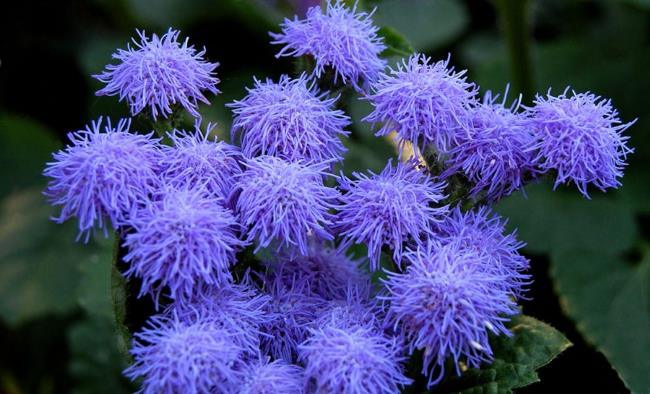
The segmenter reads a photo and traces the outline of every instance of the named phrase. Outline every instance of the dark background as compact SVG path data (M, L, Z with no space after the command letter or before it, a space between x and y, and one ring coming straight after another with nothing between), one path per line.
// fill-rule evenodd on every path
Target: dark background
M163 34L169 25L181 29L197 47L206 46L208 59L222 63L218 70L223 94L214 99L212 106L201 109L207 119L219 122L220 131L227 131L230 120L223 104L244 95L244 86L251 85L252 77L275 76L294 70L290 59L276 60L267 32L276 29L282 17L302 8L306 2L223 0L88 0L55 1L23 0L0 12L0 132L4 141L0 154L4 219L0 223L0 248L19 248L13 253L0 253L0 393L49 392L117 392L131 389L118 373L123 366L119 350L124 344L111 338L111 306L94 299L93 288L109 289L105 280L93 287L95 275L77 264L90 257L60 250L76 246L53 236L24 247L13 237L23 218L13 214L27 198L21 191L41 187L40 171L50 152L65 142L65 133L78 129L99 115L126 116L126 107L113 98L94 96L99 85L89 74L99 73L116 47L124 47L136 27ZM532 63L529 79L536 91L560 93L566 85L611 97L623 120L640 119L630 130L635 151L624 185L644 196L648 196L647 165L650 155L648 130L650 82L647 76L650 57L648 29L650 9L647 1L542 0L527 2L528 40ZM393 0L376 2L379 8L376 20L400 30L418 49L438 59L451 54L452 64L469 70L469 76L485 89L501 90L512 80L515 92L524 86L515 78L498 13L492 1ZM530 295L533 300L523 302L524 312L552 324L566 335L575 345L541 370L541 382L520 392L628 392L606 358L586 342L571 318L565 314L553 286L547 253L532 254L534 283ZM647 209L634 213L635 226L642 241L649 238ZM370 148L361 146L354 153L360 167L377 167L383 159L367 158ZM30 216L34 230L23 233L25 237L49 226ZM349 109L353 117L364 114L365 107L352 103ZM96 256L105 256L110 245L93 245ZM633 261L638 250L631 248L625 258ZM369 133L361 127L354 132L365 137ZM41 208L39 215L45 218L50 211Z

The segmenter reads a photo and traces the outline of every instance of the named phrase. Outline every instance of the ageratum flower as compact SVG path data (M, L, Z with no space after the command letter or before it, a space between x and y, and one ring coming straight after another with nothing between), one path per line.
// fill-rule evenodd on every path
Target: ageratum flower
M331 214L327 211L334 207L338 194L336 190L325 186L323 182L326 164L318 163L311 164L293 163L270 156L261 156L245 162L246 169L237 179L233 192L233 198L236 197L236 210L240 216L242 225L247 229L247 241L257 240L259 248L269 246L273 240L280 247L296 247L301 254L307 254L309 236L330 240L333 238L327 228L331 223Z
M235 252L242 244L235 234L238 224L231 211L223 207L220 199L209 197L201 190L166 188L157 194L155 200L131 218L129 222L133 230L126 235L124 245L129 249L123 260L131 265L126 272L127 277L134 276L142 279L140 295L147 293L153 295L156 302L164 287L168 287L170 298L191 296L194 288L203 283L210 285L219 285L231 281L231 275L228 269L235 261Z
M490 212L488 208L483 207L463 213L457 205L438 226L436 239L444 244L451 243L457 243L463 247L482 252L486 269L493 271L494 275L500 275L508 279L501 282L505 291L511 292L517 297L522 297L526 287L530 282L530 275L525 273L529 267L529 260L520 254L519 250L526 244L516 238L516 232L506 234L505 229L507 221L502 219L499 215Z
M289 363L294 362L298 345L304 341L309 335L308 329L318 317L326 304L326 300L314 295L310 295L308 279L296 274L290 283L285 278L271 273L261 274L262 290L272 297L268 307L268 320L262 324L261 348L264 353L271 356L275 359L283 359Z
M304 393L303 374L303 368L287 363L283 360L277 360L270 362L268 357L259 356L258 359L248 364L245 370L245 375L243 383L238 392L240 394L300 394Z
M191 189L202 188L212 196L227 199L230 193L236 176L241 173L240 161L242 155L236 147L209 137L214 125L209 123L205 132L201 131L197 123L195 132L175 131L169 135L173 145L163 147L163 155L160 162L161 168L161 175L167 184L177 188L187 188Z
M343 247L332 248L320 242L311 242L306 255L293 255L289 253L284 253L278 256L275 260L267 263L268 267L273 274L282 277L288 282L292 281L295 275L306 277L309 282L309 293L327 300L346 299L349 286L361 289L368 289L370 276L360 270L361 261L353 260L347 256Z
M325 306L321 314L315 322L314 327L322 327L330 325L340 328L347 328L358 325L366 327L371 327L380 328L380 321L384 318L382 308L371 297L370 289L368 286L360 287L349 285L345 293L345 298L329 300Z
M432 235L433 227L447 211L447 207L434 206L446 197L443 195L444 183L434 183L428 175L417 169L414 162L405 163L399 162L395 167L390 160L380 174L369 172L370 176L353 172L354 179L349 179L344 176L340 177L340 187L344 192L334 228L343 239L343 244L347 246L353 243L363 243L367 244L371 270L378 270L382 246L386 246L393 251L393 260L400 265L403 243L409 240L419 242L420 235Z
M205 49L198 51L185 40L181 44L178 40L180 32L169 28L167 33L160 37L154 33L149 39L143 31L138 31L140 42L133 39L134 49L129 44L126 50L119 49L112 57L120 63L107 65L103 73L93 76L107 86L96 92L97 95L119 96L120 101L126 99L130 106L132 115L136 115L148 106L154 119L159 115L166 117L173 112L172 106L179 105L183 107L195 117L200 117L197 109L199 102L210 104L203 92L208 91L214 94L219 92L216 86L219 81L215 76L214 70L218 67L218 63L210 63L203 59Z
M405 254L410 264L404 273L388 273L388 278L383 280L389 294L381 298L391 303L387 315L387 322L395 330L400 329L405 336L411 354L417 349L423 351L423 373L428 375L430 388L443 378L446 359L453 360L457 374L460 374L460 362L471 368L479 366L481 362L491 360L493 355L488 338L488 332L510 335L504 324L510 316L519 313L516 304L502 282L512 279L487 268L487 263L499 261L486 260L483 252L464 247L456 242L440 246L433 241Z
M386 66L386 61L380 58L379 54L386 48L381 37L377 34L379 29L372 23L371 14L357 11L356 4L352 9L346 8L341 0L328 2L324 13L320 6L311 7L308 11L305 19L299 20L297 16L292 20L287 19L281 24L282 32L278 34L270 33L273 39L272 43L285 46L275 57L288 56L300 57L305 55L312 56L316 62L313 74L319 78L329 66L333 69L335 82L340 78L343 83L351 83L359 90L363 82L373 82Z
M430 64L431 59L424 55L415 54L382 76L373 86L373 92L367 98L375 109L363 120L383 125L375 134L385 136L396 130L398 138L402 141L409 141L423 150L429 145L442 153L454 145L456 134L466 127L464 123L468 109L475 100L477 88L474 84L466 81L465 71L456 72L453 68L449 68L449 59Z
M249 158L261 155L271 155L290 161L304 160L313 162L340 161L345 149L339 137L350 134L344 130L350 123L343 111L333 109L338 97L328 98L326 93L320 93L307 80L303 73L298 79L291 79L284 74L276 84L268 78L265 83L255 79L255 87L248 90L248 95L242 100L229 104L234 113L232 136L233 142L239 132L241 136L242 153Z
M126 220L140 204L145 202L158 186L157 167L159 156L158 140L149 135L129 134L130 120L120 120L115 128L107 118L107 123L102 129L102 117L82 130L67 134L71 144L64 149L53 154L54 161L47 164L44 175L50 179L45 194L53 205L62 207L60 214L53 219L59 223L76 216L78 220L79 236L87 241L93 228L102 229L107 236L107 223L116 228L123 224Z
M396 393L400 391L400 387L411 383L410 379L405 376L403 363L406 359L401 354L401 347L395 338L389 338L372 328L357 325L341 328L333 325L311 329L311 336L299 346L300 360L305 364L305 376L308 392L362 394Z
M518 112L519 100L510 107L505 106L506 93L502 102L497 102L498 96L492 96L489 91L482 102L469 109L466 125L467 129L456 133L456 145L448 152L447 169L442 176L447 177L461 170L473 185L470 192L474 197L484 191L488 200L494 201L523 187L527 180L534 178L537 173L535 154L529 148L534 139L525 116Z
M217 286L209 286L204 284L196 287L191 297L176 300L169 308L184 321L192 321L197 313L210 319L212 324L230 333L234 341L249 354L257 354L260 345L261 325L271 318L268 313L271 297L265 294L261 294L248 283L246 278L241 284L228 283Z
M242 351L232 339L232 334L222 329L215 327L209 319L204 319L198 316L191 322L184 321L173 315L159 315L151 318L144 330L135 334L131 352L135 363L125 370L125 375L132 380L142 378L142 387L140 392L147 394L162 393L171 394L180 392L194 394L213 392L224 393L235 392L241 381L242 377L238 370L243 366Z
M547 97L537 96L532 107L527 110L537 141L533 148L537 150L541 171L555 170L556 174L554 189L561 184L574 183L585 197L590 198L587 189L589 183L604 191L609 188L616 188L621 185L619 178L623 176L623 169L626 165L626 157L634 150L626 145L629 138L622 133L635 122L623 124L610 101L588 92L567 94L568 90L556 97L548 93Z

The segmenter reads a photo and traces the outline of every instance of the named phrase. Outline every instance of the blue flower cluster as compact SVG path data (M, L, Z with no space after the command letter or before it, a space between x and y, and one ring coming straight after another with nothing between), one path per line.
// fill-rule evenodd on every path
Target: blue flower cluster
M181 106L198 119L193 130L169 130L164 139L130 130L130 120L92 122L87 128L69 134L70 145L56 154L43 173L50 179L45 194L60 209L56 222L77 218L80 238L87 241L95 229L106 234L112 227L121 241L124 276L140 279L140 297L152 297L158 312L134 338L131 350L134 362L124 374L141 382L143 393L393 393L412 383L413 371L407 371L410 357L419 357L430 387L441 380L451 365L458 375L464 367L479 367L492 359L491 335L511 335L506 325L531 281L528 260L519 253L524 244L505 230L505 221L491 212L488 205L550 172L556 184L573 183L588 198L588 184L602 190L618 187L629 149L624 132L631 124L621 122L610 102L588 92L538 96L530 107L488 93L480 100L478 87L449 66L450 59L437 62L417 53L390 70L379 56L385 46L369 14L336 2L310 9L305 19L285 20L281 33L273 33L274 43L285 45L278 56L310 56L315 62L314 71L294 77L282 76L278 82L256 80L246 96L229 105L233 112L232 145L213 137L213 124L202 129L197 104L208 101L205 92L217 93L213 65L171 29L162 37L140 34L142 42L113 56L119 61L97 77L107 85L98 94L118 95L129 103L133 115L149 107L153 119L169 116ZM401 143L412 142L419 158L388 161L383 171L334 176L333 169L342 164L350 121L334 95L316 89L318 78L330 71L369 101L374 109L364 120L378 125L378 137L395 131ZM372 280L374 271L383 271L382 280ZM453 188L461 181L465 195Z

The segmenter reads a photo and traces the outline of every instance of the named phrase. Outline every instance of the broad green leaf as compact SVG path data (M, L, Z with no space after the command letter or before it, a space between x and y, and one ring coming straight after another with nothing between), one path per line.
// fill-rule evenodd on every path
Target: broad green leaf
M0 113L0 198L11 192L43 182L42 172L47 161L51 159L51 153L60 147L59 143L46 127L29 119Z
M527 198L519 192L502 201L495 209L509 220L509 227L518 229L518 238L527 243L527 250L538 253L579 248L590 250L604 250L612 252L621 252L630 248L636 239L636 225L634 219L634 213L630 206L608 196L602 196L595 192L592 200L585 199L574 190L563 188L553 191L550 183L541 183L526 187Z
M414 48L419 51L435 49L447 44L460 34L466 27L468 23L467 13L461 2L452 0L384 0L378 4L373 18L376 24L393 28L411 42Z
M111 281L112 269L112 260L114 238L98 240L97 248L98 252L85 261L82 261L79 265L79 270L81 274L81 279L77 292L78 304L85 310L87 314L99 317L113 319L113 310ZM77 247L83 248L84 244Z
M382 56L387 58L395 56L400 57L407 57L416 51L414 49L407 39L394 29L388 26L380 27L379 35L384 38L384 44L388 47L382 52Z
M514 389L526 386L539 381L537 370L550 362L562 352L572 345L559 331L547 324L528 316L521 315L513 318L508 327L513 335L509 337L504 335L492 338L491 343L494 353L494 362L479 369L470 369L466 371L459 377L453 376L444 380L432 393L441 393L511 393Z
M551 274L554 279L558 295L565 313L573 319L582 335L607 357L629 389L635 393L648 393L650 389L650 311L650 246L646 245L640 262L625 262L617 253L579 249L560 251L552 254Z

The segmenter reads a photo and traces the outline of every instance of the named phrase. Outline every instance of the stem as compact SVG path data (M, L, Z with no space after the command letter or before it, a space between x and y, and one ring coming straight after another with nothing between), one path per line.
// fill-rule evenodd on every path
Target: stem
M522 94L524 102L528 102L534 96L535 85L532 72L531 41L528 16L529 6L529 0L495 0L499 18L500 26L508 48L512 80L513 90Z

